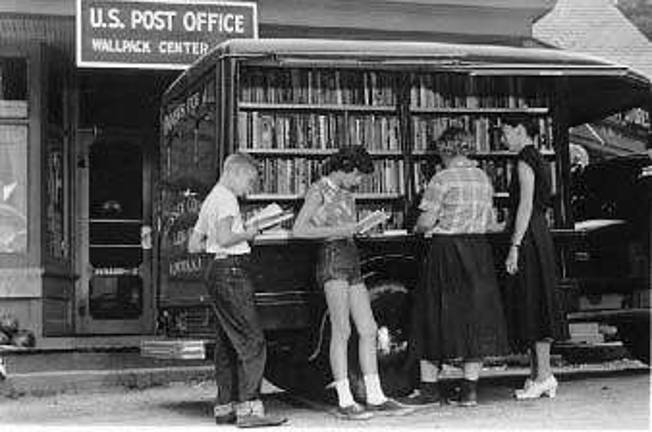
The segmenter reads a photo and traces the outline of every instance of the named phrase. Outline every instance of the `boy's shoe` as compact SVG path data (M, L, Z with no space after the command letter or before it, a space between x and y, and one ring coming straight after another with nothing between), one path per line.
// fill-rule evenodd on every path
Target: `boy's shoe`
M236 427L243 428L268 427L281 425L287 421L287 418L265 414L262 402L263 401L257 400L238 403L236 407Z
M410 395L403 397L398 400L401 404L411 407L418 407L441 406L441 398L439 386L439 383L422 382L419 388L414 390Z
M414 412L414 408L403 405L395 400L390 398L386 398L384 402L380 404L367 404L366 409L374 414L392 416L400 416L408 414Z
M232 424L236 423L236 414L235 409L232 403L222 405L215 405L213 411L214 418L217 425Z
M477 405L477 381L462 379L460 387L456 394L451 398L447 399L449 404L454 405L465 407L472 407Z
M367 420L373 417L373 414L357 403L352 404L344 407L338 406L335 411L335 415L340 418L346 420Z

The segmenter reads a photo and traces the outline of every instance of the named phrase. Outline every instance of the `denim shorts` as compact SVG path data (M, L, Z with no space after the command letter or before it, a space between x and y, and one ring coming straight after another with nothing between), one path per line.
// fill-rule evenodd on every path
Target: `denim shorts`
M318 252L316 276L318 284L322 287L328 280L345 280L351 285L362 283L363 281L361 273L359 253L356 244L352 238L326 240L320 247Z

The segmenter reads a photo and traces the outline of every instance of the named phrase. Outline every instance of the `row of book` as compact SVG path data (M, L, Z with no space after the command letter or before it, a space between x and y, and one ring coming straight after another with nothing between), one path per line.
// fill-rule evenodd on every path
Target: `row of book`
M395 80L397 75L385 72L324 69L258 68L251 68L246 70L240 75L239 90L239 97L241 102L266 103L325 104L348 104L382 106L392 106L396 104Z
M462 116L429 118L416 116L412 117L412 132L414 149L420 151L433 151L437 140L446 129L453 126L465 129L473 138L476 152L487 152L505 150L499 129L500 119L494 119L487 117L477 117L469 115ZM541 150L552 151L553 134L552 121L550 117L539 117L539 134L534 137L534 144Z
M397 102L397 90L399 83L405 83L403 74L368 70L285 68L261 68L249 67L240 74L239 89L239 98L240 102L262 103L360 105L375 106L394 106ZM466 75L445 73L414 73L409 76L410 96L410 106L424 108L430 107L445 108L515 108L546 107L550 106L549 91L539 82L528 77L471 77Z
M346 116L342 114L312 114L300 113L290 114L276 113L272 114L255 111L239 111L238 116L238 138L240 147L248 149L335 149L347 144L352 145L363 145L370 150L400 150L399 133L399 121L397 116L370 115L360 116Z
M322 161L308 158L259 158L259 182L256 192L268 194L296 194L303 195L311 184L319 179L322 174ZM364 177L359 189L359 193L400 194L405 194L404 180L405 165L403 160L383 159L374 161L374 172Z
M434 74L413 74L410 95L410 106L417 108L519 108L546 107L550 106L549 92L538 83L526 77L472 77L442 73Z
M370 114L366 115L322 114L294 113L270 113L255 111L239 111L238 116L238 133L239 147L247 149L335 149L345 145L363 145L369 150L400 151L400 122L397 116ZM501 119L484 116L463 115L446 117L433 117L416 115L411 117L412 125L412 137L415 151L433 151L435 142L447 128L454 126L463 128L469 132L474 140L477 152L486 152L504 150L499 129ZM553 127L551 117L538 117L539 133L534 138L535 144L540 150L553 151Z
M514 171L515 159L501 159L477 160L478 167L484 171L489 177L496 193L507 193L509 189ZM417 163L413 172L414 179L414 183L418 189L423 189L437 171L443 168L441 165L433 167L429 161L421 161ZM557 175L554 161L549 161L548 166L546 170L550 180L551 191L554 195L557 191Z

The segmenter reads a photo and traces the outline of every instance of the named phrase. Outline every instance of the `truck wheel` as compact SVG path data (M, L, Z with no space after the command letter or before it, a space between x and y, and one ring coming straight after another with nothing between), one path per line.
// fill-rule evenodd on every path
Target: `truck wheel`
M619 323L618 328L619 334L624 345L633 357L649 365L650 363L650 324L649 319L635 322Z
M411 305L409 292L401 282L393 281L379 281L369 288L372 309L378 326L377 352L378 366L382 387L386 395L394 397L404 395L410 392L414 386L416 377L414 369L407 364L408 358L408 341L410 320L409 320ZM359 366L357 344L358 346L357 334L353 331L349 346L349 378L354 395L360 400L364 400L365 396L364 380Z
M333 404L337 403L335 390L328 387L332 380L329 361L330 323L327 312L320 319L318 343L308 337L298 337L295 333L283 338L271 337L268 343L268 359L265 377L273 384L285 390L326 401ZM379 329L378 336L378 366L383 390L387 396L399 396L407 394L413 387L416 377L414 370L407 365L407 349L409 329L410 299L409 292L403 283L392 281L379 281L370 285L369 289L372 309ZM360 370L358 356L358 337L356 332L352 331L348 352L349 378L353 394L359 401L364 401L366 395L363 376Z

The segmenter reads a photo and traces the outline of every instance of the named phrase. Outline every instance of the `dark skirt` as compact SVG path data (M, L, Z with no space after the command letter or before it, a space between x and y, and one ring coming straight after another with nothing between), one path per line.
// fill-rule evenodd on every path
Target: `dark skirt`
M509 276L505 289L505 303L510 343L514 351L523 352L536 341L557 339L561 331L557 314L558 310L554 293L557 280L557 273L553 243L544 213L538 212L533 212L530 223L519 249L519 270L515 275Z
M489 356L505 355L508 351L503 308L496 278L492 250L484 235L435 235L427 248L419 284L415 292L411 348L413 359L425 359L433 361L456 358L478 359Z

